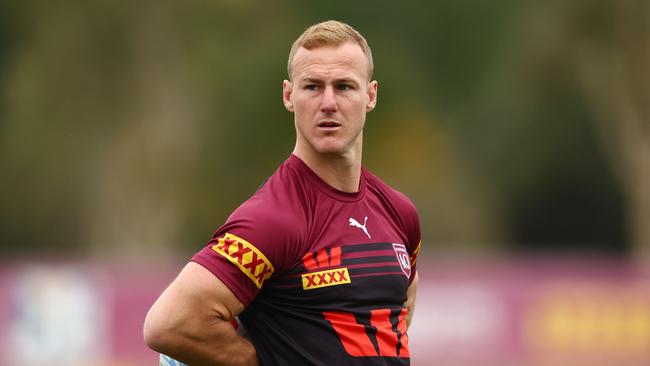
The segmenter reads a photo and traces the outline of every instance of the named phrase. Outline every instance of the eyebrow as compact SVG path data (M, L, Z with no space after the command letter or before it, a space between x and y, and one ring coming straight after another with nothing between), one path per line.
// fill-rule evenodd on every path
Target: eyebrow
M314 78L305 78L300 81L303 83L310 83L314 84L323 83L322 79Z
M358 85L359 83L355 80L351 78L338 78L340 79L335 79L332 81L336 84L344 83ZM320 84L324 83L322 79L311 77L309 77L302 80L300 81L303 83L307 83Z

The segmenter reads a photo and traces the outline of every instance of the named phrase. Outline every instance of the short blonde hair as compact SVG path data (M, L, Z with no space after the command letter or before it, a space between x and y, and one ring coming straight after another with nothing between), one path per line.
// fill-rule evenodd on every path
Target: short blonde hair
M305 30L292 45L289 55L288 62L288 76L291 81L293 65L292 64L296 53L300 47L310 50L318 47L327 46L339 46L347 42L353 42L360 46L367 60L367 73L368 81L372 80L373 68L373 62L371 50L365 38L359 32L349 25L335 20L329 20L313 25Z

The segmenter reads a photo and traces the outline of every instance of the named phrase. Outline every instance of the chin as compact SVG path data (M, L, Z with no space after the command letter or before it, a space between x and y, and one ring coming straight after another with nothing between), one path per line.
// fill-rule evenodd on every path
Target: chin
M336 156L341 156L345 154L346 150L341 148L327 147L323 147L325 148L319 148L315 149L316 153L321 154L319 155Z
M348 141L338 136L324 136L319 138L305 139L303 141L303 147L309 150L313 153L326 156L345 156L354 146L354 141Z

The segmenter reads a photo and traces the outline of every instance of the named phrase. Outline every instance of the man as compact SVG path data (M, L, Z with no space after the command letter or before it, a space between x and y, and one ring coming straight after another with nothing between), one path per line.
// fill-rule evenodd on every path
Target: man
M413 313L417 281L415 262L419 250L420 232L416 209L407 197L392 189L362 167L362 140L366 114L375 108L378 82L372 79L373 66L371 52L365 39L349 25L328 20L308 28L293 44L288 61L288 79L283 82L283 105L295 115L296 143L292 154L253 196L236 209L204 249L197 253L155 303L147 315L144 329L145 341L153 349L191 365L409 365L407 328ZM231 323L236 316L247 333L246 337L239 335Z

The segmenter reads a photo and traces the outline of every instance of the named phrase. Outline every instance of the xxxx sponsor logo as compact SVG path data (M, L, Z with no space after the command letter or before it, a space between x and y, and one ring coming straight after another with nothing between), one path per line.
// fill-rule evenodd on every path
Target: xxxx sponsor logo
M243 273L253 281L258 288L262 287L263 282L271 276L274 270L273 266L263 253L252 244L237 236L227 232L223 237L216 239L216 244L212 246L213 250L221 255L237 266Z
M303 274L302 275L302 281L303 289L307 290L350 283L351 282L347 268L338 268L336 269L328 270Z

